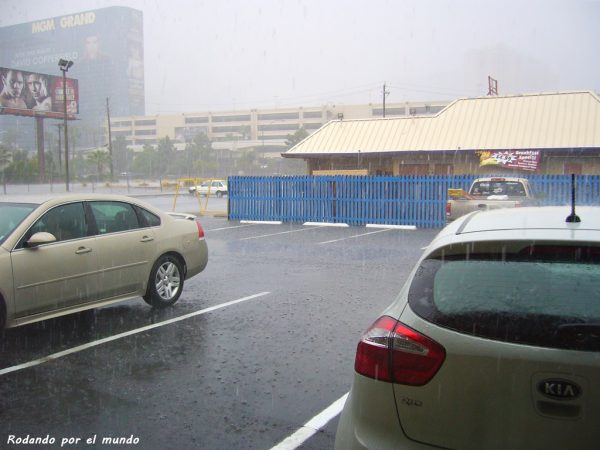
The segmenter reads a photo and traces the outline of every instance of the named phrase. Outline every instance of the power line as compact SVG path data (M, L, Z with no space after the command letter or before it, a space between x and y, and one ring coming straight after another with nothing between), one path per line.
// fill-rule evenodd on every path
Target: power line
M297 96L283 97L276 97L277 102L285 102L291 105L296 102L296 104L308 99L317 99L325 97L331 97L349 96L364 93L377 91L378 87L374 84L358 86L337 90ZM262 104L270 102L263 99L251 100L240 102L214 103L209 104L205 103L195 103L187 102L183 103L163 102L159 101L147 102L148 105L177 109L178 110L191 108L210 109L216 107L230 107L232 103L241 106L246 105L252 107L258 104Z

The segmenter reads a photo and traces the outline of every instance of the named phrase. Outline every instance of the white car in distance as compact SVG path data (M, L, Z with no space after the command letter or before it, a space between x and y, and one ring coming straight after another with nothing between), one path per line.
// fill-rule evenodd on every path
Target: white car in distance
M219 198L223 196L228 194L228 190L227 181L223 180L208 180L199 185L195 186L191 186L188 190L191 195L198 195L205 196L214 195Z

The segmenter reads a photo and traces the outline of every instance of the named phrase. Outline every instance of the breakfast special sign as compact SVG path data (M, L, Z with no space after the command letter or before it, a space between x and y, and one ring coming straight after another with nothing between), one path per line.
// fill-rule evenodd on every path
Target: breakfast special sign
M480 166L485 166L489 165L507 168L524 170L529 171L537 171L541 157L541 150L500 150L498 151L478 151L477 153L480 158Z

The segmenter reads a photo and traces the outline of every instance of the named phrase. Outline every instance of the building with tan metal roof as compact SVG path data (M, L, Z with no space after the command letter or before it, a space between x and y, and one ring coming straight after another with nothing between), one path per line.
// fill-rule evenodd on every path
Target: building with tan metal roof
M592 91L571 92L457 99L435 115L358 120L333 120L281 156L288 158L301 158L307 161L309 174L347 173L352 174L428 175L439 174L488 173L516 173L531 172L553 174L573 173L584 174L600 174L600 98Z

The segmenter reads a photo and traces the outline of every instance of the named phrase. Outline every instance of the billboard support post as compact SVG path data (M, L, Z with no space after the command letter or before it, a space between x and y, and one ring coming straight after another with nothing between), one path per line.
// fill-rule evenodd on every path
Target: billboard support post
M68 128L67 121L68 123L67 112L67 94L66 73L71 66L73 65L73 61L68 60L60 59L58 63L59 67L62 72L63 84L63 103L64 125L65 154L65 175L66 191L69 192L69 170L68 137Z
M113 155L112 140L111 127L110 116L109 99L107 96L106 101L107 118L108 134L108 146L110 158L110 170L111 182L115 181L114 174L114 164Z
M37 116L36 119L36 134L37 144L38 162L39 178L39 182L42 183L45 181L45 164L44 141L44 126L43 117Z

